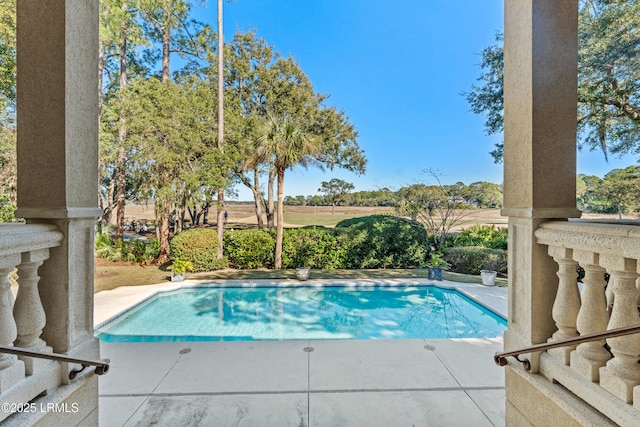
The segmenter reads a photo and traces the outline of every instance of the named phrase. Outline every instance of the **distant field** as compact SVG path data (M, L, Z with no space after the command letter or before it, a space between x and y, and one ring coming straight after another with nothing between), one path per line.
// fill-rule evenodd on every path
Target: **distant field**
M344 219L379 214L394 214L394 208L390 207L336 207L333 215L331 206L284 206L284 222L286 227L296 227L312 225L331 227ZM477 224L494 225L500 227L507 227L507 218L500 216L500 209L477 209L469 212L464 216L455 230L459 230ZM250 228L256 226L257 222L253 204L227 204L225 209L228 214L228 228ZM145 218L153 221L154 217L153 206L127 205L126 210L126 220ZM585 214L582 218L599 219L617 219L617 215L591 214ZM210 210L209 217L212 225L215 221L215 208ZM625 215L624 219L638 219L637 214Z
M286 227L296 227L312 225L318 225L328 227L332 227L342 220L357 217L379 214L394 214L394 207L336 207L333 214L331 206L284 206L284 222ZM252 204L228 204L225 209L228 214L228 227L250 227L257 225L257 221ZM463 218L458 228L462 228L477 224L485 224L501 226L506 226L507 222L506 218L500 216L499 209L472 210ZM153 206L128 205L125 212L127 220L144 218L154 220ZM210 221L215 222L215 209L211 209L210 214Z
M300 226L317 225L328 227L334 227L338 222L347 219L378 214L393 214L393 208L385 207L336 207L335 213L331 213L331 207L293 206L285 206L284 219L285 224L295 225Z

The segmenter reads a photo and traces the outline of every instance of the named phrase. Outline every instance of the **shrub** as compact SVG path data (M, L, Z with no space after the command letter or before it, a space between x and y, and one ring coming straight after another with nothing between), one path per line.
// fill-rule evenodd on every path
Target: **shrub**
M106 259L114 262L113 256L115 251L114 249L115 243L106 235L100 234L96 235L95 248L95 257ZM120 260L120 255L119 255L117 260Z
M158 239L156 238L152 238L148 240L146 245L144 254L145 260L151 260L157 258L159 254L160 250L160 243Z
M226 268L228 264L228 260L224 257L221 261L217 259L217 251L218 241L216 229L206 229L191 229L180 233L173 237L171 241L171 256L176 259L192 262L194 272L211 271L219 269Z
M423 265L430 268L441 268L446 269L451 268L449 264L444 258L442 254L437 252L431 252L428 261Z
M16 209L16 205L10 201L9 195L5 194L0 194L0 222L14 222L15 218L14 213Z
M144 240L136 239L129 241L123 241L116 242L106 235L99 234L96 238L95 249L95 256L111 261L120 261L137 262L139 263L149 261L157 257L159 250L159 243L157 239Z
M503 228L497 228L494 226L476 224L466 229L464 229L449 243L451 247L470 247L475 246L496 249L507 249L508 237L507 229Z
M150 260L156 258L159 252L159 241L154 238L146 241L138 239L135 239L125 243L126 260L134 262L141 262Z
M494 249L479 247L458 247L445 249L445 259L451 266L451 271L461 273L479 275L481 270L494 270L500 273L506 273L507 269L507 251L500 249Z
M346 251L341 241L336 235L335 231L322 227L317 227L314 226L296 229L286 229L283 238L283 266L287 268L308 267L315 268L330 269L343 268L346 257Z
M225 232L224 239L224 253L228 257L230 265L237 269L274 268L275 235L273 231L257 229L248 229L246 230L229 230Z
M428 243L427 231L418 222L393 216L377 215L363 217L344 220L336 224L336 231L341 241L345 244L346 258L343 268L401 268L421 265L426 258Z
M172 264L168 269L174 272L174 274L180 275L184 275L188 271L193 271L193 264L189 261L187 261L179 259L175 259Z

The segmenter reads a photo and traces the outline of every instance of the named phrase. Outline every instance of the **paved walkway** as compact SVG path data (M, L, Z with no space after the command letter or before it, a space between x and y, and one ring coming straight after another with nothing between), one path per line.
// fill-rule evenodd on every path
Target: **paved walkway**
M437 339L362 341L303 341L156 343L101 343L102 357L111 359L111 368L108 374L100 378L100 426L341 426L369 427L418 426L504 426L504 370L493 363L492 354L502 349L502 338L489 339ZM121 288L96 294L96 324L162 288L173 288L177 286L164 284L151 287ZM445 281L437 284L459 288L468 295L502 314L506 314L507 290ZM421 284L434 282L411 279L402 283Z

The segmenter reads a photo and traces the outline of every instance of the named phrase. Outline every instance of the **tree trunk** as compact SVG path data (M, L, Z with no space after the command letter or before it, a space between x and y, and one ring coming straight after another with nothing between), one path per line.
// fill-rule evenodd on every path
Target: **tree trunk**
M183 231L184 221L184 209L177 207L176 210L176 219L174 227L174 234L178 234Z
M207 225L209 222L208 217L210 205L210 203L208 200L204 205L203 207L202 216L203 219L202 222L203 225Z
M110 224L113 212L114 207L113 203L113 199L115 191L115 181L112 176L110 180L109 190L105 200L104 200L102 208L103 208L102 222L104 226L108 226ZM103 199L101 196L101 200Z
M159 210L160 216L158 226L158 235L160 247L158 256L156 260L157 264L164 264L170 260L170 201L166 199L161 201L156 200L156 204L160 203ZM161 29L162 35L162 82L166 82L170 81L170 45L171 35L170 12L170 2L163 2L163 21ZM166 184L169 178L167 171L161 171L161 183Z
M98 60L98 123L101 123L103 104L103 77L105 60L104 55L104 44L101 40L99 43Z
M122 112L119 120L118 141L119 145L117 163L116 167L117 171L117 209L115 239L118 241L122 240L124 231L126 180L126 146L127 130L126 117ZM119 75L119 89L121 90L127 87L127 39L128 27L127 20L125 19L121 23L120 32ZM123 1L121 8L125 13L128 7L127 1Z
M169 229L170 217L170 204L168 200L163 200L159 202L162 204L155 209L160 212L159 225L159 234L158 232L160 246L159 250L159 254L155 262L160 265L164 264L170 260L170 244L169 237L170 233Z
M268 185L268 195L267 193L268 198L267 219L268 227L273 229L274 225L274 209L275 211L274 204L274 183L276 175L275 167L270 166L269 172Z
M162 35L162 81L165 82L170 81L170 42L171 38L170 7L170 2L165 2L163 5L163 12Z
M223 69L224 63L223 54L224 48L223 25L223 4L222 0L218 0L217 6L218 8L217 15L218 37L218 50L217 54L218 60L218 126L218 139L217 137L218 149L222 154L224 151L224 76ZM217 232L218 239L217 258L219 260L223 259L223 248L224 220L225 216L224 207L224 188L218 188L218 193Z
M223 244L224 222L224 190L219 188L218 192L217 215L217 222L216 227L218 240L217 255L218 260L222 259L223 255Z
M195 216L197 212L197 208L194 202L193 210L192 211L191 207L187 206L187 211L191 219L193 225L194 223L195 225Z
M264 198L259 188L259 175L258 168L257 165L254 169L254 183L253 187L250 187L253 193L255 207L258 225L258 229L264 229L265 223L264 225L265 203Z
M236 171L235 173L242 183L244 185L252 191L254 202L254 207L257 219L258 226L259 230L264 228L264 217L266 209L266 203L262 194L259 189L260 188L259 181L259 176L258 167L256 166L253 171L253 185L244 173Z
M265 215L265 211L264 207L265 203L262 193L258 190L252 188L253 195L254 199L254 204L257 220L258 229L264 229L265 227L264 219Z
M282 269L282 257L283 235L283 226L284 222L283 213L283 198L284 176L284 169L279 169L277 173L278 182L277 183L277 195L278 199L277 204L277 227L276 236L275 259L275 269Z
M156 197L155 202L155 208L156 216L160 215L157 221L157 234L159 242L159 254L155 261L157 264L162 265L170 260L170 229L171 213L170 209L171 205L171 200L165 196L163 197ZM159 172L160 176L160 182L158 187L161 188L169 182L170 174L168 170L164 169Z
M126 201L125 200L126 172L126 151L124 147L119 148L117 163L117 185L116 208L116 221L115 240L122 240L124 230L125 208ZM126 125L123 123L125 119L121 117L121 123L119 133L120 142L122 145L125 137L126 139Z

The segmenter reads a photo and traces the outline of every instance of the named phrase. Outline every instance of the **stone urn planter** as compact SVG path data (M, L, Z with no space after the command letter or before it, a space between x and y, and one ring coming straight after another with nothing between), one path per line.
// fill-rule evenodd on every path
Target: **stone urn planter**
M495 281L497 273L496 271L490 270L481 270L481 274L482 284L486 286L495 286Z
M193 271L193 265L190 261L179 259L175 259L169 268L171 272L170 281L173 282L177 282L184 281L186 278L187 271Z
M172 269L170 279L171 282L180 282L186 280L186 273L180 274L175 273Z
M431 280L442 281L442 268L440 267L428 267L427 274L427 278Z
M310 268L308 267L298 267L300 268L296 268L296 278L301 281L305 281L308 280L309 276Z
M449 263L444 259L443 254L435 252L432 252L428 261L426 265L428 269L427 274L427 278L431 280L442 281L442 268L446 269L450 267Z

